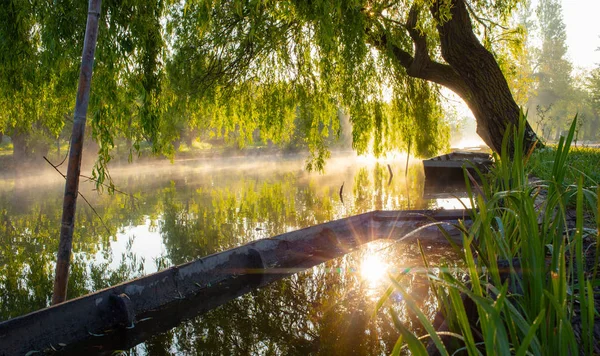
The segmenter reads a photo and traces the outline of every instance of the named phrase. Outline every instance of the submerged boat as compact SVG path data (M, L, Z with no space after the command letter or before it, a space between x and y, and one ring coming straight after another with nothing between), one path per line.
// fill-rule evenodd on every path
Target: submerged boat
M426 181L428 185L437 187L452 186L462 186L464 191L464 181L465 183L463 168L466 168L474 179L478 180L480 176L476 173L476 169L483 173L488 172L493 162L489 153L469 151L456 151L445 155L437 156L427 160L423 160L423 164Z
M458 243L461 239L460 231L451 224L462 220L469 221L470 210L416 210L412 211L375 211L330 222L256 241L184 264L176 266L44 309L0 323L0 355L30 354L34 352L56 352L78 354L83 350L92 348L97 351L131 348L156 334L174 327L183 321L204 313L237 297L300 271L345 254L368 242L380 239L388 239L412 242L419 240L424 244L446 242L448 235Z

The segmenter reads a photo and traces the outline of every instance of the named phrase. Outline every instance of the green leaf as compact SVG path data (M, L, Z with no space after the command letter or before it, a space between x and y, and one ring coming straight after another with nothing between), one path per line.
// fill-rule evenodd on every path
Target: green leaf
M423 326L427 331L431 337L441 355L443 356L447 356L448 353L430 321L428 319L420 309L410 295L396 280L392 279L392 282L396 288L399 290L408 306L417 316L417 317Z
M544 320L545 316L546 310L541 310L540 312L529 329L524 339L523 339L519 348L517 351L516 356L525 356L530 344L534 338L538 328Z
M407 329L399 319L397 313L392 309L389 310L393 318L395 326L400 331L401 335L395 345L394 350L398 350L397 351L399 355L400 347L396 347L400 342L405 341L408 347L412 354L419 356L427 356L428 354L426 349L422 342L411 332Z

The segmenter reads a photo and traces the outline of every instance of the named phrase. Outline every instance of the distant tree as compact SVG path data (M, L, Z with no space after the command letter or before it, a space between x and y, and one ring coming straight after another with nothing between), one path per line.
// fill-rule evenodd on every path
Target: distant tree
M545 124L552 131L556 138L565 129L575 113L571 104L574 95L572 73L572 65L567 58L566 29L563 19L561 2L557 0L540 0L537 10L542 46L538 54L537 67L537 74L538 81L537 92L530 102L530 107L540 106L546 108L552 107L547 113Z
M591 111L590 116L590 125L588 129L590 133L587 138L596 140L600 138L600 133L599 135L600 127L600 64L599 63L595 69L591 71L587 79L587 89L589 94L588 98Z

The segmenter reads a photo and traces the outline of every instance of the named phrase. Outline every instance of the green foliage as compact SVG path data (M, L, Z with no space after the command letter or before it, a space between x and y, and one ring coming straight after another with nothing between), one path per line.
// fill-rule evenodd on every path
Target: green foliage
M402 25L411 7L421 13L414 26L426 36L431 59L443 62L438 49L437 23L428 13L429 1L407 0L392 3L362 0L349 1L193 0L183 1L104 1L92 85L89 114L91 126L90 135L98 142L98 161L93 174L96 178L110 177L104 172L116 145L126 146L132 158L142 145L150 144L153 153L173 157L174 147L182 139L189 141L196 135L223 140L240 148L256 142L306 147L310 151L308 167L321 169L340 130L339 112L349 113L353 125L354 148L360 153L371 152L378 156L395 149L409 150L419 157L428 156L446 148L448 133L439 104L438 86L409 76L392 51L391 44L409 54L414 53L413 41ZM45 152L52 141L66 139L76 87L86 15L85 3L13 0L0 11L1 59L0 111L0 131L8 135L24 135L23 144L16 139L15 150L33 151L26 142L38 142L43 135L47 141L38 152ZM510 72L509 57L517 56L521 33L502 30L518 0L481 0L469 2L474 16L474 29ZM441 21L450 21L450 2L442 2L440 10ZM379 48L372 43L383 36L391 46Z
M0 104L3 109L0 115L0 130L12 137L16 152L22 148L26 151L35 152L33 143L39 146L41 142L46 141L44 151L49 146L49 142L59 134L64 124L64 116L74 101L73 93L76 82L75 72L70 64L73 59L73 48L81 39L75 40L74 28L70 22L72 16L77 17L78 6L67 6L61 1L51 6L44 2L10 1L0 9L0 64ZM56 15L61 14L61 22ZM26 137L31 132L33 137ZM58 33L64 35L59 39Z
M584 229L584 207L597 218L598 192L584 188L582 174L578 176L576 185L566 184L565 180L568 170L569 150L575 133L576 119L572 123L567 139L562 137L555 151L551 174L547 180L530 184L525 164L529 157L523 155L522 139L526 121L522 119L511 140L506 135L501 156L496 158L496 166L491 175L491 183L484 183L478 190L483 194L470 197L477 202L478 210L473 213L471 226L458 226L464 231L462 251L469 283L462 282L448 268L429 274L447 322L453 332L461 335L458 348L471 355L488 354L528 354L545 355L592 354L597 351L598 340L594 339L594 323L598 321L598 306L593 297L599 282L592 261L598 262L598 250L583 249L584 241L597 241L596 231L590 235L589 230ZM468 298L474 305L475 317L469 317L462 298ZM571 226L568 217L568 206L576 206L575 226ZM512 141L515 145L513 158L509 160L507 144ZM417 348L413 341L408 347L412 350ZM439 334L429 331L431 338ZM406 339L405 331L401 330L402 338ZM446 352L438 345L441 353ZM540 204L538 197L544 197Z
M227 100L227 117L216 118L213 123L218 135L236 130L260 130L263 139L284 142L290 139L285 133L296 117L296 123L301 129L295 133L303 137L311 153L310 167L321 168L327 155L326 138L339 130L338 109L343 108L350 114L353 125L353 147L360 153L371 151L377 155L393 149L409 147L407 142L414 142L416 155L425 156L440 150L447 141L442 126L434 87L402 76L390 68L395 65L388 56L368 50L366 28L372 25L380 5L375 3L371 12L365 12L372 5L362 2L330 1L265 3L248 1L218 2L211 4L190 1L170 15L185 26L173 26L175 38L173 55L166 66L176 92L194 98L209 98L201 105L223 111L221 102ZM392 93L395 103L387 103L384 94L386 90ZM403 37L403 46L411 46L406 34L397 33ZM411 107L401 103L411 99ZM430 132L432 136L423 136L422 132ZM220 121L229 125L219 126ZM398 5L398 10L407 5Z
M586 147L572 147L569 152L568 159L566 163L565 184L576 185L580 176L584 176L584 186L588 187L593 186L597 186L600 181L600 150L596 148ZM545 148L537 150L533 153L530 159L529 166L533 175L544 181L551 179L554 159L556 155L556 146L549 146Z

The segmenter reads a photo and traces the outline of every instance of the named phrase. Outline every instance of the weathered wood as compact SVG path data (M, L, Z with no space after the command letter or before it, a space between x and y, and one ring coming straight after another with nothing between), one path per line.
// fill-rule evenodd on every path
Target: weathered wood
M60 238L58 250L52 304L62 303L66 298L70 264L77 197L78 193L80 171L87 112L96 44L98 33L98 26L101 8L101 0L89 0L87 21L77 94L74 115L74 121L68 163L63 204L63 211L60 232Z
M474 167L483 172L488 172L493 162L492 161L489 154L485 153L465 152L458 151L432 158L423 161L424 173L425 173L426 183L429 187L435 187L434 190L444 190L443 188L449 185L460 185L464 192L464 177L463 168L467 169L475 179L479 179L479 175L475 171Z
M468 211L442 211L376 211L330 222L264 239L171 268L38 311L0 323L0 355L24 354L30 351L43 351L65 345L67 352L83 342L98 341L96 335L106 334L106 330L113 330L108 342L118 343L114 348L124 348L133 346L162 329L174 327L182 320L201 314L241 295L302 270L343 255L363 244L378 239L402 239L410 232L435 220L452 221L468 217ZM420 239L425 243L445 241L437 226L429 226L410 236L405 241ZM453 228L446 226L447 230L453 235ZM138 323L151 315L153 319ZM136 328L127 329L132 323Z
M397 240L406 243L416 242L418 240L424 243L434 243L447 242L444 234L439 228L443 228L456 244L462 244L462 238L460 230L453 226L460 220L470 220L469 210L459 210L417 211L412 212L408 211L378 211L374 212L371 220L367 227L374 239L388 239Z

